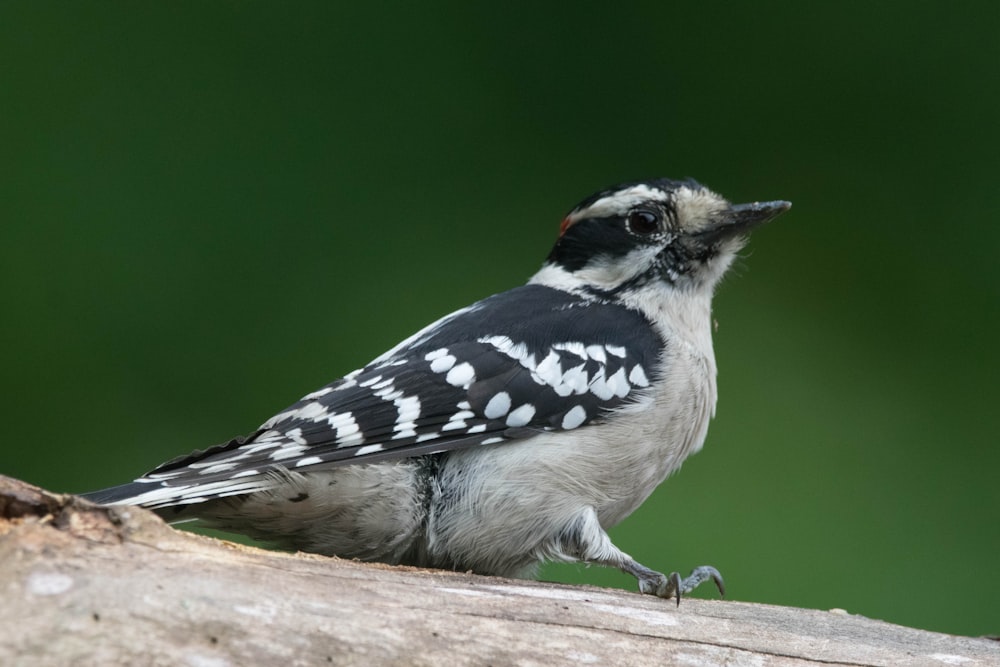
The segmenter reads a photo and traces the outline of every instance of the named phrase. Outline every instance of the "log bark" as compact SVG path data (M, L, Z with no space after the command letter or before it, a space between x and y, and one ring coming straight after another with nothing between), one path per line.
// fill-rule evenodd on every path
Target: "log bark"
M101 508L74 496L54 494L0 475L0 665L21 667L75 665L189 665L195 667L321 665L589 665L796 665L1000 665L1000 644L994 641L937 634L846 614L727 601L684 600L681 605L624 591L499 579L468 574L368 564L302 554L287 554L246 547L174 530L151 513L135 508Z

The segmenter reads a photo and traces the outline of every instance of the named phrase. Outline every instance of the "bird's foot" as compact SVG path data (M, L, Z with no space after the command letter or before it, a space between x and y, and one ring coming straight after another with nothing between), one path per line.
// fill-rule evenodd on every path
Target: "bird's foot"
M721 595L725 595L724 581L718 570L710 566L703 566L695 568L688 577L682 579L676 571L667 575L639 566L635 571L625 570L637 577L640 593L654 595L666 599L675 598L678 606L682 595L687 594L709 579L713 580Z

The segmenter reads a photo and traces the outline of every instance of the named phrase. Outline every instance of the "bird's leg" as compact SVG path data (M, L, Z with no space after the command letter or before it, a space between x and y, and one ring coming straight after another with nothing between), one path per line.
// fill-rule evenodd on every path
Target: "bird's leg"
M718 570L710 566L701 566L694 569L688 577L682 579L676 571L667 576L641 564L615 546L600 524L595 511L588 507L561 536L560 543L562 554L575 556L579 560L619 569L637 578L640 593L668 599L674 597L679 605L681 596L690 592L710 578L714 581L721 595L725 594L723 578Z

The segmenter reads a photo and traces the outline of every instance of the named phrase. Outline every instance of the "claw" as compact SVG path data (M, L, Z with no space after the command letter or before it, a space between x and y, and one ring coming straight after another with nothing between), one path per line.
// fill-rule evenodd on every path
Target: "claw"
M712 567L713 572L712 574L712 578L718 589L720 597L725 597L725 587L723 579L720 573Z
M723 578L716 568L709 566L701 566L694 569L688 577L683 582L684 593L689 592L705 581L711 578L714 582L721 596L725 597L725 590Z
M670 574L668 578L668 585L666 593L663 597L669 599L671 596L671 591L676 599L676 606L679 607L682 591L683 583L678 573L675 571Z

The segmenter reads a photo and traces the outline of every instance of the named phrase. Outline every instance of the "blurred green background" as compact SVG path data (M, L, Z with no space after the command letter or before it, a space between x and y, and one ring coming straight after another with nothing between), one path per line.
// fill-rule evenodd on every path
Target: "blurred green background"
M721 402L705 448L612 535L620 546L648 565L669 571L711 562L725 574L732 599L820 608L834 607L911 626L964 634L1000 633L998 327L1000 210L1000 5L995 2L660 3L555 5L200 2L146 3L4 2L0 7L0 287L3 383L0 471L56 490L81 491L122 482L175 455L246 433L285 404L360 365L440 314L523 282L541 264L566 210L594 190L625 179L693 176L736 201L789 198L792 211L758 233L715 300ZM547 567L545 578L635 588L632 578L599 568Z

